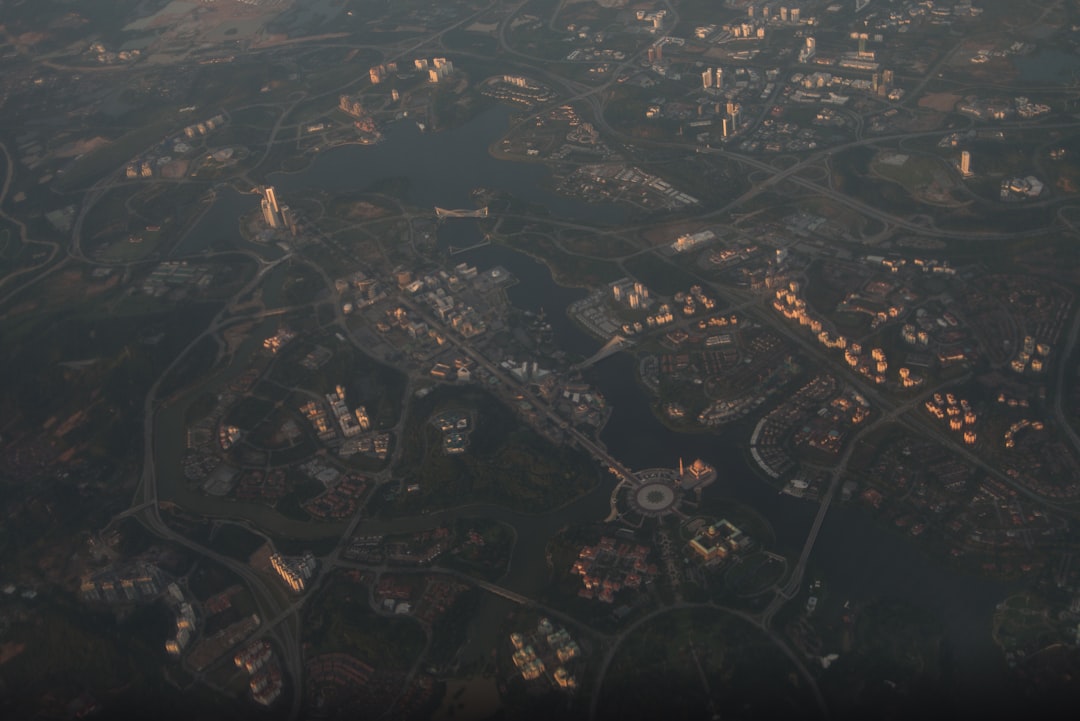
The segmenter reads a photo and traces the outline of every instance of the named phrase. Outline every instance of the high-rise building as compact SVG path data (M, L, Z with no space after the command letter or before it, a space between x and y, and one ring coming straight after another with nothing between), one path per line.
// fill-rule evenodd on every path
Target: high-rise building
M792 8L790 12L790 18L792 23L798 23L800 20L800 8Z
M278 228L281 224L281 213L273 186L264 186L258 189L262 197L260 205L264 221L269 228Z
M295 213L287 206L281 206L280 214L282 222L284 225L294 237L298 234L298 227L296 221Z
M723 69L719 67L715 69L715 86L718 91L723 89Z
M266 186L264 192L264 196L270 205L271 208L276 215L280 210L276 197L275 189L271 186Z
M971 166L971 156L969 151L965 150L961 152L960 165L960 171L963 177L969 177L972 175Z
M713 88L713 74L711 69L706 69L702 74L702 80L703 88L707 90Z
M277 228L279 224L277 216L268 200L264 197L261 202L261 208L264 221L269 228Z
M286 558L279 553L272 554L270 558L271 565L285 583L296 593L304 590L307 582L312 576L316 567L316 562L312 552L305 552L303 556Z

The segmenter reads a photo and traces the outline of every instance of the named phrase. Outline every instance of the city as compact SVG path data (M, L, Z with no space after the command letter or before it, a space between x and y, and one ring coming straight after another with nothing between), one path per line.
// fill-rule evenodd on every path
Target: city
M0 715L7 717L390 718L397 719L944 716L1065 715L1080 695L1080 564L1074 528L1080 513L1080 228L1080 9L1052 0L639 0L214 0L0 0L0 357L6 370L1 403Z

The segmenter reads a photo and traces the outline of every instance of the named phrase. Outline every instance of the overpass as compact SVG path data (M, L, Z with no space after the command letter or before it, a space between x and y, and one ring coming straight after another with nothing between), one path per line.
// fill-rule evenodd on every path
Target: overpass
M464 576L471 582L480 588L494 594L509 600L520 605L533 605L533 601L529 598L523 595L510 590L502 586L476 578Z
M487 218L489 215L489 210L486 206L482 208L473 210L463 209L447 209L435 207L436 217L440 220L451 218Z

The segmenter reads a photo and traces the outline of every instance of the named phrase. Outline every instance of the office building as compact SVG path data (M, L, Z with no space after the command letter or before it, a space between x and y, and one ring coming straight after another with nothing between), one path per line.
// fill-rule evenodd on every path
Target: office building
M960 165L960 170L962 177L972 177L971 164L971 159L970 152L966 150L961 152Z

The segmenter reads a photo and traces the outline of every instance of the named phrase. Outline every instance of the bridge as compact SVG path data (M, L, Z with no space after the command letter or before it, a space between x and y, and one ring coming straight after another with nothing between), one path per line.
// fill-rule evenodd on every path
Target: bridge
M633 340L626 338L619 334L615 334L597 351L589 358L573 366L573 369L578 370L586 368L605 358L618 352L621 350L634 344Z
M446 209L435 206L435 212L438 219L441 220L449 218L486 218L489 214L489 210L486 206L476 210L459 209Z

